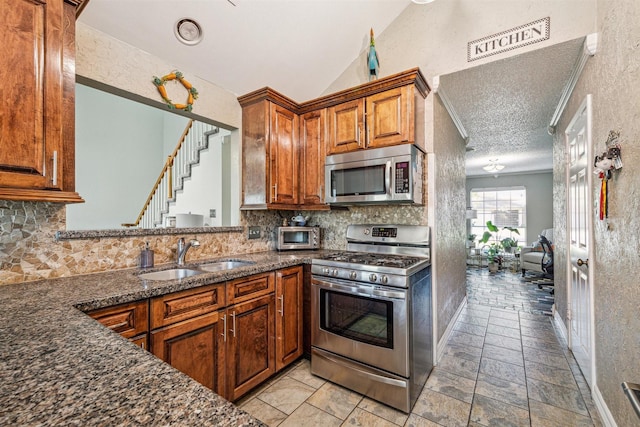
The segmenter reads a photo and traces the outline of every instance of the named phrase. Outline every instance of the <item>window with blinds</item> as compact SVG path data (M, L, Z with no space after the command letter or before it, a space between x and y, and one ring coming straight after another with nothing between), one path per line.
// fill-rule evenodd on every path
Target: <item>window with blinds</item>
M500 229L496 236L494 235L494 241L499 241L507 237L512 237L518 241L518 245L525 245L526 227L526 188L522 186L517 187L483 188L471 189L470 196L470 207L477 211L477 218L471 220L471 233L476 235L476 241L487 231L486 222L490 221ZM503 227L517 228L520 234L511 233L507 230L502 230Z

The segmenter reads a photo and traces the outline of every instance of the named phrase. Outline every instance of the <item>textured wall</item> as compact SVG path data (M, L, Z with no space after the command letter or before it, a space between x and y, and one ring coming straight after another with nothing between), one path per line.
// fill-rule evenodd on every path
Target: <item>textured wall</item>
M594 185L593 198L595 260L590 260L590 266L594 271L596 378L598 387L618 426L636 426L639 422L620 386L623 381L640 382L640 291L638 257L640 250L640 174L636 171L640 160L640 116L638 107L640 72L640 3L635 0L608 1L598 0L598 47L596 55L589 60L558 128L554 156L557 164L554 182L556 236L562 238L566 232L563 151L564 139L562 133L587 94L593 94L593 136L595 153L602 153L609 130L620 131L624 166L622 170L614 173L609 192L609 221L600 221L597 217L599 186ZM563 253L567 248L564 240L559 247L558 269L556 273L556 304L566 324L566 285Z
M433 176L436 192L430 196L434 199L435 221L433 232L434 262L434 275L437 292L437 310L438 340L441 338L466 294L466 251L465 246L466 238L465 217L466 203L465 180L465 144L439 97L434 95L433 106L434 116L434 137L435 169Z
M106 35L83 23L77 21L76 26L77 37L76 74L83 77L120 89L155 103L159 106L163 105L160 96L152 82L153 76L160 76L177 69L183 72L186 78L200 93L193 107L193 114L214 120L221 124L237 128L241 127L241 109L234 94L194 75L190 74L188 69L180 68L174 64L170 64L139 49Z

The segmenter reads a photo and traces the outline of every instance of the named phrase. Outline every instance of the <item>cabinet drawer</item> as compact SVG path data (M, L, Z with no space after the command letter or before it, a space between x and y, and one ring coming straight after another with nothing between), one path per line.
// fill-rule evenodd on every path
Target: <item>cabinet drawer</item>
M207 313L215 311L225 306L225 287L224 283L219 283L178 292L157 297L151 299L151 329L153 329L174 323Z
M131 338L148 331L148 300L143 300L130 303L109 307L88 312L87 314L105 326L127 338Z
M267 273L259 274L244 278L234 280L227 283L227 301L229 305L241 302L274 292L275 289L274 284L275 275L273 271Z

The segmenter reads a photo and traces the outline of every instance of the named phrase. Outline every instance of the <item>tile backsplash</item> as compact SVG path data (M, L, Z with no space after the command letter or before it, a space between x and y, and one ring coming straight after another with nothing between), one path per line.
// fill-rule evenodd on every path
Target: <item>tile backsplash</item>
M56 241L56 232L66 228L65 205L56 203L38 202L0 201L0 284L6 284L137 267L139 263L139 253L147 240L155 253L155 265L175 261L176 234L141 236L109 237L96 237ZM189 251L187 261L211 258L227 255L259 252L272 249L273 233L275 227L281 224L283 218L292 216L292 211L243 211L241 217L241 231L228 231L192 234L184 233L185 238L197 238L201 244L200 248ZM342 250L346 245L344 234L349 223L381 223L426 224L426 206L367 206L363 207L352 207L346 210L302 212L311 216L310 224L323 227L323 248ZM246 229L248 225L261 227L262 235L260 239L247 240Z

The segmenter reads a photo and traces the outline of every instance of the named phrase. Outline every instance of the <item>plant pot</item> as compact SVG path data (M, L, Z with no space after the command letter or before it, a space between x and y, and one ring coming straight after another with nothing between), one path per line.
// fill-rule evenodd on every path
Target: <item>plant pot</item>
M499 267L498 263L494 262L490 262L492 263L488 263L488 268L490 273L495 273L497 272Z

